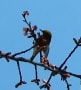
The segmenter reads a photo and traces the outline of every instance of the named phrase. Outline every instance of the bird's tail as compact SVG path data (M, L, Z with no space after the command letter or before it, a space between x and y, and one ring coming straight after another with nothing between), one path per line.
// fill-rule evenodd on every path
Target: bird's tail
M49 49L50 49L48 45L47 48L43 50L45 57L47 58L49 53Z
M37 47L35 47L33 51L33 53L30 59L32 62L38 53Z

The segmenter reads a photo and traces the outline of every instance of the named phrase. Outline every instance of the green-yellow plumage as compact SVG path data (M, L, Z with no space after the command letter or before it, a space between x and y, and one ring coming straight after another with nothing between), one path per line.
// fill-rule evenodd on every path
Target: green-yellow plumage
M47 30L41 30L42 33L42 35L40 35L34 43L36 46L34 47L33 54L30 59L31 59L32 62L36 55L41 51L43 51L45 56L47 57L49 52L49 46L51 41L51 37L52 37L52 35L51 32ZM42 49L41 48L46 47L46 48ZM40 47L38 48L38 47ZM40 48L40 49L39 48Z

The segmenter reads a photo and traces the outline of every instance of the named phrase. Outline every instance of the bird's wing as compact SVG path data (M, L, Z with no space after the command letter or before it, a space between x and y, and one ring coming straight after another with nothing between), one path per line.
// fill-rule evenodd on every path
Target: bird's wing
M47 59L48 56L50 47L48 45L47 48L43 50L44 54L46 57Z

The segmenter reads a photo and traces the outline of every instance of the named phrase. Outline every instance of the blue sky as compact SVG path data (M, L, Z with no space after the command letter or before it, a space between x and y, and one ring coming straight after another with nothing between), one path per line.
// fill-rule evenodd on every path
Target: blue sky
M81 1L79 0L22 0L24 1L16 0L1 0L0 3L0 45L0 50L2 50L4 52L12 52L12 54L16 52L24 50L30 47L31 43L31 40L28 40L25 36L24 38L22 28L26 26L26 24L21 20L23 20L22 15L21 15L24 10L28 10L30 12L30 16L28 18L29 21L31 21L32 25L37 25L38 27L38 29L47 29L51 31L52 33L52 40L50 48L49 58L50 62L58 66L60 65L75 45L76 44L72 41L74 37L78 39L81 35ZM3 59L1 59L0 62L0 88L3 90L30 90L40 90L36 85L30 82L34 77L34 70L32 65L24 63L21 63L21 68L23 76L23 79L27 81L27 85L23 85L16 89L14 86L18 81L19 80L17 68L16 63L12 61L8 63ZM79 47L66 64L67 66L68 64L68 71L70 71L74 73L81 74L81 69L80 71L81 63L81 57L80 52L81 54L81 48ZM66 86L64 82L62 81L60 81L60 76L58 75L51 80L52 86L52 90L59 90L59 88L62 90L66 90ZM72 77L68 79L70 81L68 82L72 84L71 90L80 90L80 80L76 78ZM43 76L43 74L44 70L40 68L39 69L39 76L41 79L46 78L49 76L49 72L46 72L46 70ZM27 59L28 58L31 56L31 52L28 53L24 55Z

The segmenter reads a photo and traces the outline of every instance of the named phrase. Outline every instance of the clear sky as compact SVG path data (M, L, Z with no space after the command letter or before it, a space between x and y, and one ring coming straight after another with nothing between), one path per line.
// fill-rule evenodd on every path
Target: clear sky
M72 49L74 48L75 44L73 41L73 39L74 37L78 39L80 38L81 34L81 0L22 0L24 1L18 0L0 0L0 50L2 50L4 52L11 52L12 54L16 52L24 50L30 47L31 45L31 40L28 40L25 36L24 38L22 28L26 26L26 24L21 20L23 20L22 15L21 15L24 10L28 10L30 12L30 16L28 18L29 21L31 21L32 25L37 25L38 27L38 29L47 29L51 31L52 33L52 40L50 48L49 58L50 62L58 66L60 65L67 56ZM6 59L1 59L0 62L0 89L3 90L40 90L38 86L37 86L33 83L29 82L34 78L34 69L32 65L24 63L21 63L21 67L23 78L23 80L27 81L27 85L23 85L16 89L14 86L19 80L18 72L17 68L16 63L12 61L8 63L4 60ZM81 74L81 54L81 47L79 47L66 64L68 67L68 71L79 74ZM64 82L60 80L60 76L59 75L55 77L51 80L52 88L52 90L66 90L66 86ZM72 77L71 76L68 80L72 85L71 90L80 90L80 80L76 78ZM49 77L49 72L43 70L43 69L39 68L39 76L41 79ZM31 52L28 53L21 56L28 58L31 56Z

